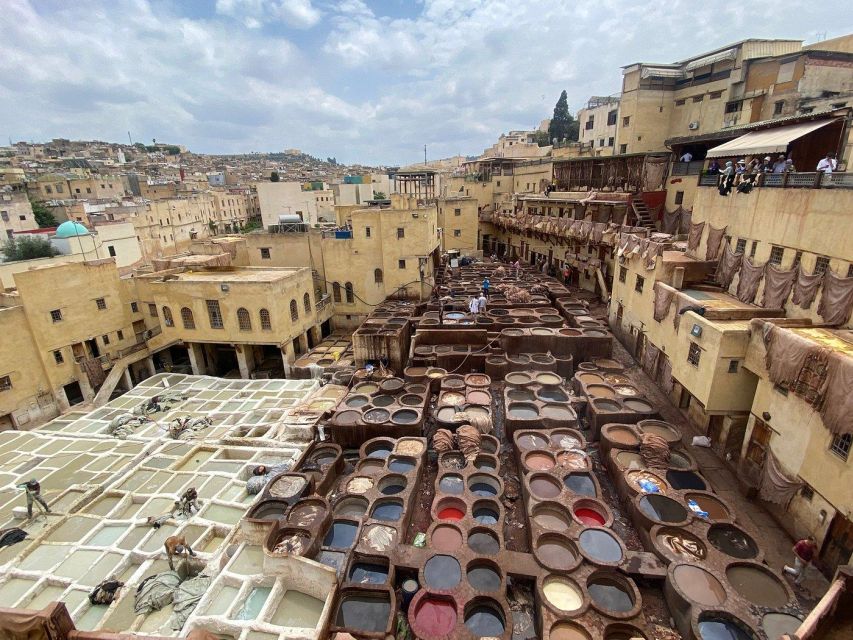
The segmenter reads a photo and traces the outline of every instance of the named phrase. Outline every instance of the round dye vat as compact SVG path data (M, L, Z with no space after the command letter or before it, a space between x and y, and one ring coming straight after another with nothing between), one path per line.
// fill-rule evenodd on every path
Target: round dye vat
M426 636L444 636L452 632L457 623L457 615L456 606L452 600L430 596L426 596L420 600L414 612L412 624L418 634Z
M704 560L707 555L706 547L697 537L690 533L678 528L661 528L656 535L657 543L667 551L677 557L692 561Z
M345 402L346 407L355 408L361 407L368 403L370 400L368 396L362 395L355 395L348 398Z
M337 503L334 511L336 515L343 515L355 517L360 517L366 513L368 505L368 501L364 498L348 497Z
M391 453L393 445L386 441L380 441L372 444L367 447L366 450L367 457L372 458L378 458L383 459L388 458ZM387 411L381 410L387 413Z
M627 613L634 607L634 598L628 583L619 578L607 576L593 576L587 583L587 590L590 598L594 605L604 611L618 613Z
M468 374L465 378L466 384L470 386L477 387L487 387L491 384L491 379L488 375L482 374Z
M366 394L371 394L377 392L379 389L379 385L375 383L371 382L365 382L357 385L353 387L353 391L357 393Z
M602 376L597 373L587 372L576 373L576 379L585 385L596 384L601 384L605 382L605 380ZM579 368L585 364L590 364L588 363L580 363Z
M447 392L442 394L440 399L439 404L443 406L459 406L465 403L465 397L463 394L456 392Z
M454 557L447 555L436 555L429 559L424 566L424 579L427 587L442 590L451 589L457 586L461 580L461 567L458 561Z
M450 423L459 421L457 417L456 418L457 412L454 407L442 407L437 411L435 415L437 420L440 422Z
M608 385L600 384L590 384L586 386L586 392L589 397L597 399L610 399L615 398L616 394L613 388Z
M326 513L326 506L320 501L309 500L303 503L299 503L293 508L288 516L288 522L296 526L307 527L323 519Z
M497 495L500 489L500 485L496 478L485 474L476 474L469 477L468 483L468 487L472 494L479 497L492 497Z
M570 525L569 519L566 513L557 508L543 507L534 508L533 515L533 521L539 526L547 530L560 532L568 530Z
M761 623L761 628L766 634L768 638L775 639L779 638L785 634L789 634L793 635L802 623L802 620L792 615L784 613L768 613L763 616Z
M385 465L384 461L380 459L371 459L364 459L358 462L356 470L359 473L364 473L369 474L376 473L383 470Z
M494 435L481 435L480 448L482 453L496 455L500 447L500 442Z
M424 403L424 399L420 395L410 394L406 394L400 397L400 404L407 406L418 406Z
M501 576L499 570L491 564L480 562L476 562L469 565L467 572L467 579L472 588L478 591L485 592L491 592L498 591L501 586Z
M621 405L613 400L596 398L592 402L596 410L606 412L617 412L621 411Z
M358 528L358 524L353 522L345 521L334 521L328 531L323 542L324 546L341 549L347 549L352 548Z
M307 486L307 481L303 476L289 475L285 475L276 480L270 487L270 496L281 498L291 498L298 495Z
M354 477L346 484L346 491L355 494L363 494L373 488L374 484L373 479L366 477Z
M730 514L728 508L718 499L709 495L703 494L693 494L689 493L685 495L685 500L691 500L695 502L701 510L707 512L709 520L714 521L726 520L730 519Z
M567 394L559 388L551 387L544 387L537 391L537 395L541 400L553 402L565 402L569 399Z
M626 398L622 401L624 406L632 411L640 413L647 413L653 411L653 406L644 400L636 398Z
M530 391L526 389L511 389L507 391L507 398L512 401L531 401L535 399L534 394Z
M737 593L750 602L759 606L776 608L784 606L789 600L788 594L781 580L770 571L759 565L730 565L726 570L726 578Z
M479 524L488 525L498 524L499 516L499 512L497 508L487 503L482 504L475 504L472 512L473 520Z
M391 416L391 421L397 424L413 424L417 422L420 416L418 412L411 409L401 409L394 412Z
M538 499L551 499L557 497L562 491L560 484L556 480L543 475L534 476L530 479L529 484L531 493Z
M445 507L438 512L439 519L446 520L457 521L462 519L465 515L464 511L458 508L454 507Z
M478 531L468 536L468 546L474 551L481 554L494 555L499 551L500 547L497 537L493 534L483 531Z
M723 524L721 525L713 525L708 531L707 536L710 543L717 549L728 556L739 559L750 559L756 557L758 553L758 547L752 538L742 530L732 525Z
M700 619L698 624L699 636L701 640L754 640L754 636L746 631L742 624L737 624L731 620L722 618L716 619L710 618Z
M543 594L548 603L561 611L570 612L576 611L582 607L584 601L582 592L578 585L574 582L561 576L552 576L545 577L542 586Z
M397 378L390 378L385 380L380 383L380 387L383 391L390 392L396 392L403 388L404 384L404 380Z
M582 531L578 539L579 545L581 550L588 558L594 562L607 563L616 563L621 561L623 556L622 548L614 536L606 530L590 528Z
M550 438L551 444L556 447L566 450L578 449L582 448L582 441L579 436L567 431L552 431Z
M585 470L589 468L589 461L585 453L581 451L564 451L557 454L556 458L557 462L562 469L571 471L576 470Z
M554 404L545 404L542 409L541 413L543 418L549 418L553 420L557 420L566 421L574 419L576 417L574 411L569 406Z
M395 495L404 491L407 483L405 477L392 475L381 479L377 486L380 492L385 495Z
M477 470L489 472L495 471L497 467L497 462L495 458L487 455L481 455L474 459L474 466ZM482 447L482 441L481 443L481 449Z
M402 503L395 501L378 501L372 510L371 517L378 520L389 521L397 521L402 515L403 511L403 507Z
M334 422L341 425L353 425L358 423L361 418L361 412L356 410L349 410L338 412L334 415Z
M640 454L632 451L621 451L615 455L615 462L620 469L645 469L645 462Z
M498 637L504 634L505 628L505 618L498 604L491 601L482 601L467 609L465 616L465 624L471 634L476 637Z
M591 527L604 526L606 519L604 515L598 511L588 507L584 507L576 507L573 512L575 516L583 525Z
M550 640L590 640L591 636L580 625L569 622L559 622L551 628L549 635Z
M484 405L491 405L491 396L488 392L479 390L475 390L468 393L466 399L469 404Z
M725 602L727 596L722 583L708 571L700 567L693 565L684 564L678 566L673 570L672 579L684 595L692 601L708 607L713 607L721 605Z
M544 448L548 446L548 441L543 436L533 433L525 433L518 437L516 441L518 445L521 449L528 450L540 448Z
M662 437L671 443L676 443L681 441L681 433L676 427L665 422L657 420L645 420L638 424L638 428L644 433L652 433Z
M553 468L556 464L554 456L549 453L537 451L529 453L524 457L524 462L525 466L532 470L539 471L545 471Z
M669 463L671 468L680 469L688 469L692 467L692 463L690 459L685 455L681 453L674 451L670 451L670 458Z
M462 545L462 534L460 530L455 527L444 525L439 525L434 528L431 537L431 547L437 551L452 552L458 550Z
M512 419L525 420L534 419L539 416L539 410L537 406L533 404L523 403L510 403L507 412L507 417Z
M525 385L530 384L532 380L531 376L525 373L517 372L513 372L505 375L505 383L512 385Z
M401 473L407 473L414 469L416 465L415 461L411 459L395 457L390 459L388 463L388 470Z
M679 490L705 490L707 486L703 479L698 475L691 471L669 470L666 474L666 479L672 488Z
M464 484L462 476L455 474L446 474L439 480L439 488L442 492L453 495L460 495L464 490Z
M666 494L668 488L665 481L659 476L649 471L644 469L640 470L634 470L628 471L625 475L626 482L638 493L646 493L646 489L642 487L641 483L648 483L655 486L658 494Z
M350 570L349 577L350 582L362 584L384 584L388 576L389 570L387 565L375 564L364 562L358 562L353 564Z
M567 571L573 567L577 561L577 553L570 541L567 539L551 534L540 541L535 550L535 555L541 564L551 569Z
M464 456L458 453L446 453L441 456L442 466L449 469L460 469L464 468L466 463Z
M616 384L612 386L616 392L618 396L625 397L633 397L639 395L639 390L632 385L628 384Z
M538 384L545 385L558 385L562 383L562 378L558 375L553 373L547 372L542 372L535 375L535 380Z
M363 421L370 423L382 423L387 421L390 417L390 413L388 410L381 408L375 408L366 412L363 416ZM390 453L389 449L388 453Z
M577 494L591 497L595 497L597 494L595 483L590 475L585 473L573 473L566 476L563 481L564 485L570 490Z
M422 395L426 393L427 389L426 385L418 384L412 384L407 387L407 391L412 394L417 394Z
M638 436L631 428L621 425L605 425L601 430L601 437L606 439L612 443L627 448L631 448L639 446L640 440Z
M647 494L642 497L638 504L639 510L651 519L664 523L673 523L685 521L688 517L688 513L685 507L679 503L665 496L657 494Z

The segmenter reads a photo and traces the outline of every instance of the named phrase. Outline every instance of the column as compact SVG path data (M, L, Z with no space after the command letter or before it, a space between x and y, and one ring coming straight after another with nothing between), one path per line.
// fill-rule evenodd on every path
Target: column
M307 336L305 333L301 333L298 338L301 350L303 354L308 352L309 350Z
M193 375L204 375L205 370L202 357L199 351L199 345L196 343L187 343L187 349Z
M148 356L145 360L146 366L150 376L154 376L156 373L156 369L154 363L153 356Z
M241 378L246 379L250 378L250 367L247 356L245 346L240 346L238 345L235 351L239 370Z
M134 386L133 383L132 378L130 374L130 366L128 365L124 370L122 374L123 381L125 386L127 390L131 390Z

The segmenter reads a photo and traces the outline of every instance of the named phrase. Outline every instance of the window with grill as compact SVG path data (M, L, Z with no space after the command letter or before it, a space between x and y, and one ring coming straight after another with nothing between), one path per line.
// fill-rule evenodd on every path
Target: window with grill
M825 256L817 256L816 260L814 272L816 274L824 274L828 270L829 264L830 259Z
M405 229L403 228L397 228L397 239L401 239L405 237Z
M830 446L830 451L841 459L846 461L848 459L851 447L853 443L853 434L845 434L841 435L835 435Z
M149 313L150 317L157 318L158 316L157 312L157 308L155 304L149 303L148 306Z
M261 259L267 259L265 260L271 259L271 252L270 248L260 248L260 255Z
M630 125L630 116L626 116L622 118L623 122L623 127L626 127Z
M99 310L105 310L107 307L106 303L104 298L98 298L95 300L98 311Z
M608 145L609 147L613 147L615 142L615 138L613 137L609 137L608 140Z
M679 99L675 101L675 106L682 106L686 103L686 99Z
M104 335L103 334L102 339L104 345L108 345L110 344L110 340L108 335Z
M371 228L369 227L365 227L365 236L366 238L370 238L371 236Z
M608 126L612 126L616 124L617 118L617 110L613 110L608 112L607 123Z
M742 254L745 252L746 244L746 239L740 238L739 238L736 243L735 253L739 253Z
M184 329L194 330L195 328L194 316L192 310L186 307L183 307L180 312L181 317Z
M398 259L398 268L401 269L405 269L406 267L406 262L404 259L400 259L399 261Z
M624 267L620 267L619 274L619 281L625 284L626 280L627 274L627 269Z
M307 314L311 312L311 299L309 293L306 292L303 297L303 306L306 313Z
M334 302L341 303L341 290L339 282L333 282L333 298Z
M53 322L58 322L63 320L61 310L57 309L50 311L50 315Z
M212 329L221 329L224 327L223 322L223 318L221 312L220 305L218 300L205 300L208 313L210 325Z
M749 257L754 258L757 249L758 241L753 240L751 245Z
M701 354L701 350L698 344L691 341L687 357L687 361L691 364L698 367L700 359Z
M635 291L641 293L642 293L644 286L644 281L645 281L644 277L637 275L636 278L635 287Z
M723 91L714 91L716 92L711 92L709 95L709 99L719 99L722 95Z
M697 96L693 96L692 101L695 103L702 102L704 98L704 95L699 95Z
M674 204L679 205L683 204L684 195L684 191L677 191L675 195L674 202Z
M351 282L345 283L345 288L346 302L352 304L350 303L354 303L354 293L353 286Z
M730 360L728 368L728 373L730 373L734 374L738 372L739 365L739 361L737 360Z
M454 237L461 237L461 230L457 229L455 229L454 232Z
M454 215L457 216L461 216L461 208L455 208L454 211Z
M60 365L64 363L64 358L62 353L61 350L55 350L53 351L53 355L56 365Z
M384 279L383 273L382 269L378 268L374 270L374 279L375 283L380 284L378 283L383 283Z
M768 261L770 264L781 265L784 252L784 247L772 246L770 254Z
M268 310L262 307L259 312L260 322L262 330L267 331L272 331L271 323L271 319L270 314Z
M773 115L779 115L782 113L784 105L784 101L778 101L774 102L774 108Z
M167 306L163 306L162 309L164 324L168 327L174 326L173 317L170 308Z
M118 330L117 333L117 338L120 342L121 341L124 339L123 332L122 330Z
M291 320L293 321L297 321L299 317L298 306L296 300L291 300L289 305Z
M10 376L0 376L0 391L7 391L12 389L12 384Z
M251 320L250 315L247 309L243 308L238 308L237 313L238 326L239 330L244 331L252 331Z

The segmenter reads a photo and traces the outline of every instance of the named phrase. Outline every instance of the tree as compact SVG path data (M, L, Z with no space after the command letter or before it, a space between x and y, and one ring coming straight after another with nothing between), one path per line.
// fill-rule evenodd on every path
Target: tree
M565 90L563 90L555 106L552 119L549 126L548 136L552 141L556 139L560 141L564 140L577 141L579 136L579 124L570 113L568 109L567 94Z
M54 256L59 255L60 251L56 250L47 238L36 236L11 237L2 248L2 252L6 261L10 261L27 260Z
M272 171L270 178L271 183L272 182L279 182L280 180L280 175L278 171Z
M552 144L547 131L538 131L534 134L536 143L541 147L548 146Z
M42 203L31 199L30 201L36 222L40 228L57 227L57 222L50 210Z
M387 197L385 193L380 191L376 191L375 193L374 191L373 199L376 200L382 200L387 199Z

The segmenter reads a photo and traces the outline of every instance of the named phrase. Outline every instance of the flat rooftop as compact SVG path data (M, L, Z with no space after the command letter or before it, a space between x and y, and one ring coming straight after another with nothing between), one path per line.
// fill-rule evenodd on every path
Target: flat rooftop
M853 356L853 331L849 330L838 330L822 328L792 328L791 330L797 334L809 339L833 351L843 353L849 356Z
M177 273L171 273L166 276L162 276L163 272L151 274L147 277L158 278L171 282L173 281L198 283L211 282L229 283L246 282L274 282L291 277L303 269L301 268L283 268L242 268L227 270L188 270Z

